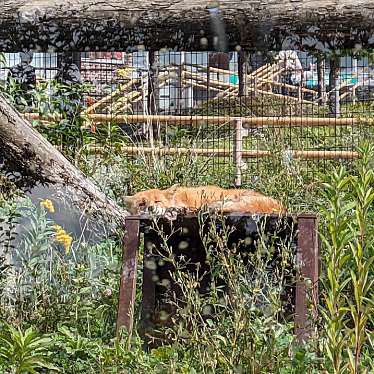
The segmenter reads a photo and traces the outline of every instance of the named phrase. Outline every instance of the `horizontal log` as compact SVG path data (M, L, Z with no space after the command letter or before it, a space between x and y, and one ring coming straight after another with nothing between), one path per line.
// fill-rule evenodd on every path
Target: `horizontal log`
M217 47L233 50L239 46L246 49L263 49L274 50L284 48L295 48L325 51L329 48L357 48L374 46L374 3L366 0L326 0L314 1L296 0L290 1L256 0L222 0L218 2L210 2L199 0L180 1L162 0L110 0L106 1L82 0L75 2L60 0L3 0L0 18L0 50L12 52L26 48L48 51L122 50L171 48L182 50L211 50Z
M208 90L215 91L220 93L224 92L223 89L214 87L214 86L209 85L209 86L205 84L200 84L193 80L182 79L182 83L187 86L189 85L192 86L202 88Z
M123 153L130 155L155 155L159 156L185 154L189 154L197 156L214 157L230 157L233 155L233 151L229 149L211 148L213 149L205 148L169 148L147 147L140 147L122 146L118 148L105 148L97 146L92 146L87 148L91 153L103 153L115 150L116 152ZM349 151L312 151L290 150L286 153L294 158L307 160L314 159L334 160L343 159L352 159L360 157L357 152ZM242 150L242 158L256 158L271 157L278 154L265 150Z
M312 117L240 117L228 116L180 115L129 115L95 114L88 114L87 117L94 122L103 123L113 122L126 123L134 123L153 122L162 124L166 123L171 124L188 124L192 125L199 124L233 124L236 120L241 120L244 127L254 127L273 126L277 127L300 126L310 126L314 127L323 126L343 126L356 125L359 123L373 123L370 119L346 118ZM43 119L48 120L48 117L40 117L38 113L25 113L24 117L29 120L34 120ZM51 121L56 118L50 117Z

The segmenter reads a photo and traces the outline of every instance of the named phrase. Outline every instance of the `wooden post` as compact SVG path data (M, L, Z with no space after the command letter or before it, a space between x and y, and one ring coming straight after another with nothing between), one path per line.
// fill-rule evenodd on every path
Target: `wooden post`
M298 86L298 99L301 104L302 101L302 90L303 80L301 77L301 80Z
M154 50L148 52L148 70L149 74L148 79L148 91L147 100L148 114L153 115L158 114L158 97L159 93L158 80L158 64L156 58ZM151 144L153 145L154 135L158 136L160 132L159 130L159 126L157 126L157 130L155 135L154 130L153 123L147 123L148 137Z
M325 73L325 61L323 57L318 55L317 60L317 69L318 89L318 96L320 99L321 106L322 105L326 104L326 94Z
M300 215L297 220L298 224L297 255L297 267L299 272L296 285L295 306L295 332L299 342L305 342L312 332L313 324L317 316L318 294L319 262L319 252L318 223L316 216L312 215ZM308 291L311 291L312 311L312 315L308 317Z
M142 299L142 308L141 312L142 326L143 330L147 330L151 326L152 322L152 317L154 313L155 309L156 285L157 281L155 281L154 276L156 275L155 266L151 266L156 261L154 256L149 249L145 244L144 248L143 269Z
M149 55L148 64L149 73L148 104L148 109L151 114L157 114L158 110L158 93L159 95L158 88L158 60L155 51L148 51Z
M329 81L331 94L330 95L330 113L336 118L340 118L340 87L338 79L339 77L340 58L337 56L333 56L330 60L330 70Z
M241 171L242 165L242 146L244 131L249 131L244 129L243 128L241 119L236 119L235 122L234 145L233 143L233 156L235 168L235 179L234 183L236 187L240 187L242 183L242 175Z
M358 81L358 66L357 59L355 58L353 58L353 75ZM353 104L356 104L357 99L356 94L356 84L354 84L352 88L352 98Z
M72 60L74 64L78 67L79 71L81 71L81 52L73 52L72 55Z
M239 96L241 97L245 96L244 97L248 95L248 59L249 55L248 52L241 50L238 55L238 69L239 91Z
M256 97L258 93L257 91L258 85L257 83L258 81L256 76L254 76L253 81L253 96Z
M133 115L97 114L88 114L88 118L99 124L104 123L113 122L140 123L148 120L166 124L169 123L190 125L211 124L219 125L233 122L235 119L240 118L245 127L283 126L287 127L292 126L302 127L337 126L357 126L363 124L373 126L374 122L371 118L362 118L342 117L338 119L326 117L300 117L302 116L258 117L216 116L200 115L184 115L180 116L166 115L145 115L137 114ZM21 116L28 120L38 119L52 122L57 118L52 116L41 116L37 113L26 113Z
M182 114L182 107L183 91L184 87L182 78L184 65L184 52L180 52L181 56L180 64L177 69L176 91L177 93L175 109L178 115Z
M139 219L131 219L129 218L125 220L125 233L123 245L123 256L121 273L120 284L118 309L116 330L118 337L121 327L125 327L129 335L132 335L134 308L136 290L137 264L138 259L139 237Z
M338 118L340 117L340 90L339 85L336 79L335 84L335 117Z

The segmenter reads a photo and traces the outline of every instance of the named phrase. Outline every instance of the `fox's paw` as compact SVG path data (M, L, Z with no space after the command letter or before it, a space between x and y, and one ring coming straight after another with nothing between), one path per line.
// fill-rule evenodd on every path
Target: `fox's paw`
M185 208L181 208L173 207L174 208L170 208L166 209L165 214L164 212L164 217L170 221L176 220L180 215L184 215L187 213Z

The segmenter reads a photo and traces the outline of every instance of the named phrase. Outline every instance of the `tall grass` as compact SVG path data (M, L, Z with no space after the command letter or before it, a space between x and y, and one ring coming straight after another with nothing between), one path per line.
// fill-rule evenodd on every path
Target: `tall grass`
M0 210L4 221L8 222L11 215L15 226L20 215L27 217L26 231L14 241L14 228L8 238L11 266L4 269L1 292L1 318L20 328L22 333L31 326L41 333L52 334L53 344L48 348L53 354L48 356L51 363L68 373L104 373L126 370L132 372L147 371L151 373L207 372L290 373L320 372L337 373L370 373L373 369L373 252L373 146L361 148L362 156L355 167L348 170L334 169L318 183L311 185L310 190L299 191L307 179L300 165L293 164L292 172L278 164L279 176L274 175L270 186L260 180L255 188L268 193L296 197L294 207L301 210L319 206L322 242L322 261L321 317L317 341L311 340L306 346L298 346L294 338L292 321L284 317L281 298L286 278L286 262L274 273L268 273L269 258L265 256L271 249L265 240L257 242L260 256L255 255L245 260L228 245L227 239L232 234L231 228L223 226L218 232L214 224L201 234L211 271L211 285L208 293L200 295L196 292L200 280L197 274L184 272L185 260L177 260L164 242L164 260L172 262L178 271L172 275L183 291L184 305L172 297L170 301L176 308L173 327L164 327L162 333L170 340L148 353L142 350L142 341L135 335L124 340L113 340L121 249L120 244L106 237L96 245L77 244L73 241L70 253L54 240L53 223L41 206L36 207L29 202L7 203ZM165 185L176 181L171 161L158 169L167 176ZM144 178L143 186L147 188L149 181L145 164L140 164L137 178ZM292 265L292 250L286 244L282 249L282 256ZM130 179L133 173L123 160L122 171ZM220 286L223 280L230 292L226 294ZM189 184L192 176L187 173L183 183ZM116 169L106 176L121 176ZM185 158L182 165L190 165L191 159ZM198 183L204 183L205 175L201 175ZM309 205L301 205L304 197ZM155 173L153 183L159 179Z
M374 159L374 148L371 144L360 149L362 157L358 163L355 175L349 175L342 167L330 175L325 183L323 191L327 205L320 207L325 219L326 228L322 237L325 251L324 262L325 268L324 287L323 291L324 307L322 311L323 321L326 332L324 347L329 366L329 371L333 373L370 373L373 368L373 348L372 344L373 312L374 254L374 228L373 224L374 176L372 167Z
M257 229L259 233L255 252L247 252L240 249L244 242L238 242L233 246L229 245L231 236L236 231L235 226L228 225L222 217L208 217L201 215L199 219L200 233L206 255L205 265L210 269L202 273L197 265L196 271L191 271L191 262L187 255L177 255L167 242L171 236L178 235L178 230L166 235L156 221L153 228L162 238L161 248L153 248L153 253L159 261L171 264L174 270L171 274L172 282L178 285L180 292L169 294L170 307L166 310L174 310L172 317L172 327L163 328L162 334L177 352L184 352L184 356L197 373L298 373L306 372L317 373L319 361L315 353L306 351L306 347L300 347L294 337L292 319L286 317L284 296L287 288L293 280L290 269L294 260L294 248L291 240L280 240L279 233L285 223L279 222L274 233L265 233L263 224L259 223ZM205 276L209 279L207 291L201 294L199 290ZM165 310L158 311L161 321L170 319ZM274 262L274 255L280 260L277 267ZM168 284L165 280L159 279L160 284ZM288 227L292 239L293 227ZM159 339L158 334L153 339Z

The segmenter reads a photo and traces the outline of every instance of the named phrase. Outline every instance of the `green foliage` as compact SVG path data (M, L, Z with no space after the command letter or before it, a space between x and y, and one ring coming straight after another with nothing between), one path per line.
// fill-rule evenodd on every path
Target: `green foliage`
M69 253L55 239L55 233L54 222L47 217L46 210L41 207L37 208L27 200L22 200L17 207L17 214L23 216L22 227L27 227L27 231L17 237L17 245L12 247L8 252L8 257L13 270L7 276L4 288L0 289L1 307L0 312L9 320L24 324L37 323L38 328L46 332L54 330L59 323L64 323L68 326L73 326L77 324L81 327L80 332L95 335L112 336L114 329L114 322L116 311L117 289L118 285L114 274L118 274L119 264L117 257L120 250L112 240L108 240L100 244L89 246L85 243L81 243L77 248L74 243ZM107 296L102 293L107 289L111 290L111 294Z
M373 208L374 194L374 173L372 167L374 156L374 146L363 146L360 150L362 157L358 163L356 175L349 175L342 167L332 173L324 184L323 192L328 204L320 207L326 220L326 229L322 236L325 251L326 275L323 294L325 305L322 313L326 334L324 348L332 373L355 373L368 372L367 362L362 356L369 353L373 354L373 347L369 345L371 332L373 310L372 287L374 283L374 270L373 266L374 256L374 227L372 223L374 214Z
M248 257L243 253L238 253L238 248L228 248L228 239L235 229L229 227L218 217L209 222L202 216L200 227L208 228L208 233L201 231L207 257L206 262L209 268L210 282L204 295L197 293L202 280L197 273L185 271L189 264L188 258L175 256L172 249L167 246L167 239L174 234L165 236L156 222L154 228L163 238L162 253L154 249L158 259L171 264L175 272L171 274L172 279L181 289L181 296L171 296L171 304L176 311L172 316L172 327L166 328L163 332L171 342L174 350L178 352L178 360L182 352L190 367L197 373L304 373L306 369L310 373L316 373L319 363L316 354L298 346L293 334L293 323L289 321L284 311L284 302L280 299L285 292L285 288L292 280L292 275L288 272L293 260L291 243L281 243L280 254L282 260L280 266L274 268L274 246L277 239L277 233L265 241L265 234L261 235L257 243L257 251ZM160 311L161 320L169 317ZM222 284L228 285L225 293ZM258 228L261 233L263 228L260 224ZM178 302L183 298L183 303Z
M42 120L33 120L33 126L47 138L51 143L64 149L67 156L74 158L75 154L86 142L86 137L90 139L90 131L82 129L83 124L88 119L80 113L83 109L83 103L84 95L92 89L91 84L83 84L65 85L55 81L41 82L32 90L26 93L21 89L21 85L14 79L10 78L4 87L2 87L2 92L8 101L20 112L34 112L38 113ZM48 124L46 126L44 120L47 120Z
M1 324L0 339L0 367L8 373L15 374L36 374L44 372L43 369L47 369L51 372L55 372L59 370L49 363L51 351L50 351L52 340L48 337L38 335L33 328L29 328L23 332L20 328L17 329L9 325L10 324Z
M323 177L325 182L300 192L308 178L299 163L295 162L286 167L281 159L273 162L253 184L255 188L276 196L290 196L302 211L304 196L311 193L310 204L320 202L324 263L321 320L319 342L312 339L307 345L299 348L294 339L292 321L283 318L280 300L286 274L286 266L270 277L267 270L269 258L253 257L249 260L256 271L251 278L239 258L231 255L227 243L228 231L216 231L212 228L204 240L214 280L208 294L201 297L195 292L199 279L182 271L183 263L178 263L175 279L181 286L188 302L186 307L177 309L174 328L164 328L162 333L170 337L168 342L146 353L143 342L136 335L113 340L117 305L121 245L107 238L97 245L74 242L69 254L53 239L55 222L48 218L45 208L35 206L26 200L6 204L0 212L4 222L13 222L11 230L2 233L9 239L1 241L8 249L12 266L5 271L0 292L2 318L15 326L22 325L23 337L30 326L53 340L45 352L44 362L50 363L65 373L115 373L119 372L180 373L206 372L227 373L243 372L254 373L317 373L323 369L330 373L369 372L373 367L373 337L371 331L373 324L372 293L373 273L372 264L373 250L372 203L373 169L372 146L361 150L363 156L356 166L350 170L337 169ZM125 160L117 159L115 164L108 157L107 179L117 177L105 187L115 195L122 190L115 185L123 178L122 186L136 178L132 188L145 188L178 182L185 184L205 183L208 169L198 176L199 162L186 156L173 171L174 158L161 164L158 175L155 169L150 174L151 165L141 160L137 169L129 169ZM230 298L224 295L218 284L218 279L224 279L230 286ZM25 231L14 240L14 232L21 215ZM284 255L288 263L292 261L290 248L284 248ZM205 313L207 305L215 318L208 318ZM264 245L260 253L268 253L271 249ZM189 168L185 174L178 174L180 168ZM165 261L177 261L169 254ZM106 181L96 172L98 181ZM317 194L319 185L324 190Z
M6 205L6 202L11 200L19 195L19 192L16 186L10 179L5 176L1 174L0 175L0 207Z

